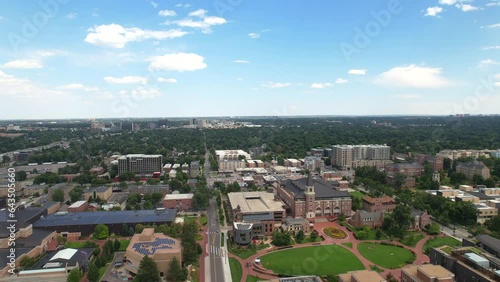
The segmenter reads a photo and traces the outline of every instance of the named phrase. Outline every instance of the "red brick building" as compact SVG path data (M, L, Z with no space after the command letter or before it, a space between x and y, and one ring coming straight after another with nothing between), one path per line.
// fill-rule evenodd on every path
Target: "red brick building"
M371 228L378 228L382 226L383 222L383 212L380 211L376 212L369 212L362 210L358 210L349 220L349 224L356 228L360 228L364 226L368 226Z
M396 206L396 202L394 198L385 195L381 197L377 198L374 198L368 195L365 195L362 199L363 206L363 210L370 212L385 212L392 211Z
M425 226L430 224L431 222L429 214L425 211L421 211L419 210L413 209L411 213L412 219L413 217L413 222L411 226L410 225L410 229L415 230L422 230Z
M164 199L163 202L165 208L170 209L177 208L179 211L190 210L193 208L193 198L194 194L167 194Z
M78 201L72 204L72 205L68 207L67 211L70 212L81 212L85 211L88 207L88 202L86 201Z
M415 157L415 161L423 165L426 161L431 165L433 171L438 171L443 170L444 164L444 158L440 156L435 156L435 157L423 154L416 154Z
M307 178L292 180L286 180L282 181L277 189L277 193L290 210L291 216L295 218L302 218L313 219L316 217L322 217L337 216L342 213L349 216L351 213L352 201L348 192L339 190L330 183L316 176L309 175Z

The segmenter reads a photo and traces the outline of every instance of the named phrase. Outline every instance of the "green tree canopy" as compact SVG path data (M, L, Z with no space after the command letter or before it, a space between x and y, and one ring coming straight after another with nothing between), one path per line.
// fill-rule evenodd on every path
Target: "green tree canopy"
M99 224L95 227L93 235L95 238L100 240L105 239L109 237L109 229L106 225L102 224Z
M160 281L160 278L158 269L155 261L147 255L145 256L144 256L140 263L139 267L138 272L133 281L134 282L155 282Z

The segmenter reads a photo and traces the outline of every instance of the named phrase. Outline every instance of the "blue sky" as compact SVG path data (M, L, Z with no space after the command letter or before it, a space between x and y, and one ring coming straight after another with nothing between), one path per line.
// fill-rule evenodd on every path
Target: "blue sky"
M98 1L42 0L38 1L0 1L0 96L2 107L0 119L139 117L330 115L440 114L500 114L500 0L366 1L259 1L237 0L191 1Z

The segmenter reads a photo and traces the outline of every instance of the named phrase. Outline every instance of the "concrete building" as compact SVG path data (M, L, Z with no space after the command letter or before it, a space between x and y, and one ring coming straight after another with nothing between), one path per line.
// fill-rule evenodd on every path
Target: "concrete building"
M390 160L390 147L385 145L335 145L332 149L332 159L331 161L332 165L344 168L349 169L354 167L353 162L357 161L366 160ZM360 166L357 163L356 166Z
M490 150L442 150L436 155L444 158L448 158L452 160L455 160L460 158L464 158L471 157L474 159L476 159L481 156L485 156L489 157L489 154Z
M386 282L387 280L382 277L379 273L375 271L365 270L360 270L358 271L353 271L346 273L342 274L338 274L339 282Z
M246 163L245 159L251 159L251 155L242 150L215 150L216 160L218 164L220 172L231 172L239 168L246 168Z
M479 244L480 247L493 255L500 258L500 240L495 238L488 235L479 235L475 238L478 240Z
M303 231L306 235L310 233L311 227L309 222L307 219L299 218L295 219L289 217L285 219L285 221L281 227L282 230L285 231L289 232L292 234L296 234L300 231Z
M393 210L396 206L396 201L394 197L390 197L386 195L384 195L381 197L375 198L368 195L366 195L362 198L363 210L370 212L388 212Z
M477 213L477 222L482 224L489 219L491 219L493 217L498 215L498 209L494 207L487 206L486 204L477 204L473 206L475 206Z
M200 175L200 162L198 161L192 161L189 166L189 171L190 177L196 177Z
M499 281L499 276L495 270L500 268L500 264L496 258L474 247L463 247L455 249L448 246L443 246L438 248L431 248L429 256L431 264L442 266L454 274L455 274L455 281L460 282L467 282L471 281L480 282L490 282Z
M112 195L112 187L110 186L106 187L105 186L101 187L93 187L86 191L85 190L84 196L87 201L91 198L93 199L97 199L98 198L102 200L107 201Z
M128 190L131 193L137 193L145 195L147 194L158 193L162 194L163 196L167 195L170 191L170 189L169 185L165 184L163 185L146 185L134 186L130 186Z
M456 172L463 173L468 178L466 179L472 180L475 174L476 175L480 175L485 179L489 179L490 177L490 170L483 162L477 161L473 161L471 162L459 162L456 167Z
M88 202L86 201L77 201L68 207L67 210L69 212L74 212L72 213L78 212L82 212L86 210L88 206Z
M125 269L135 276L138 272L140 262L146 255L154 260L160 273L160 277L165 278L169 270L169 265L173 258L175 257L180 264L182 261L182 252L181 243L179 240L166 236L162 233L154 233L154 228L145 228L141 234L134 234L126 251L126 258Z
M122 175L126 172L132 172L138 175L148 177L153 177L153 173L161 173L163 167L162 163L163 159L163 155L156 155L134 154L128 154L130 155L123 156L118 159L118 175Z
M44 194L45 190L49 186L45 185L28 185L30 186L25 186L23 189L23 194L26 196L33 196L38 193L40 195Z
M178 211L192 210L193 208L193 198L194 194L190 193L191 194L169 194L165 195L163 202L164 207L169 209L173 209L174 208L180 210Z
M312 220L316 217L325 217L338 216L342 213L346 215L350 215L352 202L348 192L337 190L331 183L320 178L309 175L308 177L294 180L289 179L282 181L276 189L279 196L284 202L290 211L291 216L295 218L306 218Z
M455 282L455 276L452 272L439 265L426 264L422 265L413 265L407 266L402 269L401 278L401 282Z
M307 156L304 158L304 162L303 166L305 170L306 169L313 172L318 170L320 171L324 169L324 161L319 157L311 156Z
M276 228L281 226L285 218L285 211L282 202L275 200L273 193L261 192L235 192L228 193L228 197L230 208L229 216L232 217L233 225L233 239L236 244L249 244L254 238L260 238L272 235Z

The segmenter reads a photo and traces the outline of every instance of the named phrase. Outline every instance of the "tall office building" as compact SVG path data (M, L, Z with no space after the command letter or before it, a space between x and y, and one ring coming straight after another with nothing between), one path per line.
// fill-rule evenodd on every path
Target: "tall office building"
M118 174L121 175L126 172L132 172L139 175L149 176L156 172L162 172L162 163L163 155L155 155L133 154L128 154L130 155L123 156L118 159Z

